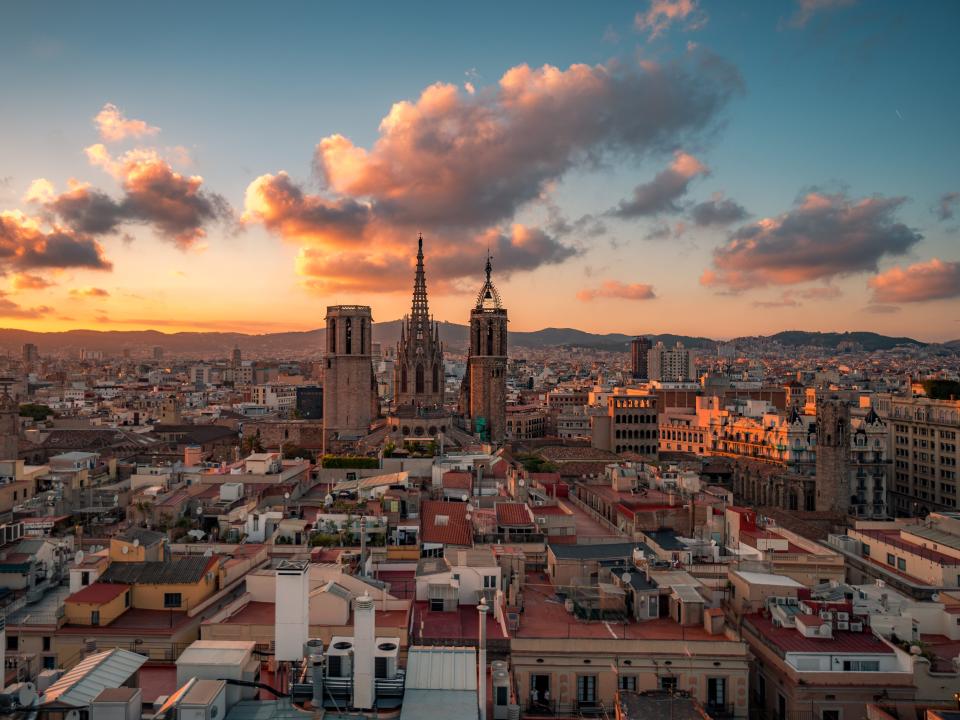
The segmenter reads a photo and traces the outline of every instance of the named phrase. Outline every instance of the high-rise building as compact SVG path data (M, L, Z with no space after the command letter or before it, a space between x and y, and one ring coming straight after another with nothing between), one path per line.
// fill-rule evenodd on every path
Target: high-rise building
M695 369L691 352L683 346L682 342L678 342L674 348L668 348L660 341L647 352L647 368L649 379L664 382L688 381L693 379Z
M38 361L39 359L39 354L38 347L32 343L25 343L22 347L22 358L24 363L29 365Z
M442 406L444 401L444 373L443 348L439 338L439 326L429 313L424 263L422 235L418 240L418 248L411 315L404 317L401 329L401 337L397 346L397 357L394 372L394 401L397 406L413 406L425 408Z
M17 460L19 433L19 404L6 391L0 394L0 460Z
M640 336L631 341L631 365L632 377L635 379L648 379L648 354L652 347L650 340L645 337Z
M152 350L152 356L154 360L159 361L163 359L164 355L164 349L160 346L154 346Z
M470 316L470 344L466 371L461 390L461 410L469 423L472 431L479 434L483 439L498 443L504 440L506 432L506 380L508 335L507 326L507 312L491 279L492 265L489 256L485 268L486 278Z
M235 371L241 366L242 362L242 354L240 348L235 346L232 352L231 362L231 366Z
M958 482L960 419L960 399L939 399L921 396L903 396L881 393L874 398L874 406L887 423L893 471L890 487L890 513L895 516L918 516L937 511L956 511L960 497L960 486Z
M324 365L323 400L324 433L331 439L356 439L366 435L377 412L376 387L371 358L372 336L372 317L370 306L348 305L327 307L326 324L326 349Z

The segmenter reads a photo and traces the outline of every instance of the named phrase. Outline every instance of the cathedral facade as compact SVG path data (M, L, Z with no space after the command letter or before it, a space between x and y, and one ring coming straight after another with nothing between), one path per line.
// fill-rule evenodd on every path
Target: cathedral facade
M422 235L418 240L418 248L411 313L403 318L400 339L397 346L396 361L394 372L394 400L396 407L435 408L441 407L444 402L444 371L443 348L439 336L439 326L429 313L424 263Z
M489 256L485 267L486 279L477 297L476 303L470 314L470 334L467 367L460 394L460 406L469 431L490 442L501 443L505 440L506 424L506 391L508 324L507 312L492 281L492 265Z

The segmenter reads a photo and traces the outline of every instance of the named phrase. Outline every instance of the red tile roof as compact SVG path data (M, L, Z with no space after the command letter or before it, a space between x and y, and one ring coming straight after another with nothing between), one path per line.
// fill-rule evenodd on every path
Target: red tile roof
M497 502L495 506L497 522L498 526L519 527L525 527L534 525L529 509L525 504L512 502Z
M444 473L442 477L442 486L444 489L465 490L470 490L472 487L472 475L469 471L452 470Z
M72 594L66 598L65 602L90 603L106 603L111 601L125 592L129 589L128 585L121 584L101 583L94 583Z
M472 527L470 521L466 518L467 512L467 503L443 501L424 501L421 508L421 541L428 543L440 543L447 545L472 546Z

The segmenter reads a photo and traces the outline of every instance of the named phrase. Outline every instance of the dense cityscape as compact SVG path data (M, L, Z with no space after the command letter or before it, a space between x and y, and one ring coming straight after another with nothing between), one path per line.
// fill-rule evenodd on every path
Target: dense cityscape
M451 3L416 2L7 2L0 17L0 538L0 720L960 720L960 108L957 0L654 0Z

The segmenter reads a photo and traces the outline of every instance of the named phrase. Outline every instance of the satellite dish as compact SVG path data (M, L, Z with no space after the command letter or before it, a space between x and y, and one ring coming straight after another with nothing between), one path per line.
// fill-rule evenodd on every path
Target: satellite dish
M471 519L471 515L469 512L465 514L465 519L469 521Z
M287 500L290 498L290 494L289 492L285 492L284 495L284 499Z
M140 546L140 542L139 538L135 538L133 541L133 545L134 547L138 547Z
M129 547L125 545L123 546L122 547L122 554L128 554L129 552Z
M83 560L84 560L85 554L83 550L78 550L75 556L75 560L77 564L82 564Z
M464 502L468 501L469 495L465 493L461 495L461 500Z
M204 552L204 557L210 557L214 554L213 553L212 549L209 549Z
M622 574L621 579L623 583L628 584L631 582L632 578L631 574L626 572Z
M524 487L526 483L525 479L524 478L520 478L518 482L518 484L520 487Z

